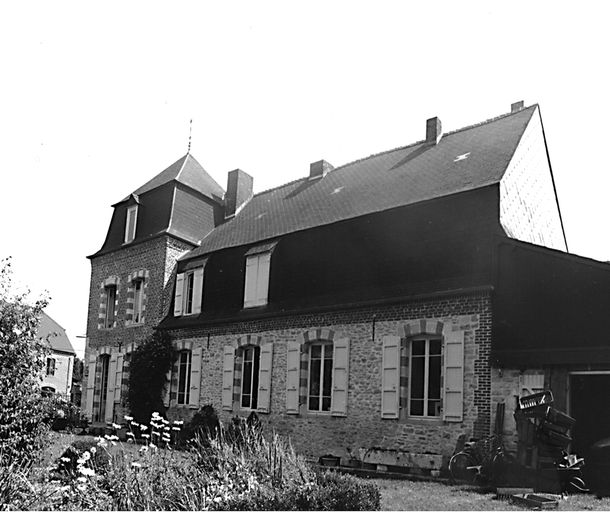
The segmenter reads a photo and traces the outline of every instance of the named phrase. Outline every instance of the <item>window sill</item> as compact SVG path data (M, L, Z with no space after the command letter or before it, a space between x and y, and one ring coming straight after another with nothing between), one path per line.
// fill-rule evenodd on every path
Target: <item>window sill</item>
M406 423L410 423L424 425L440 425L444 423L442 417L443 416L435 417L426 417L410 416L406 416L406 418L402 421Z

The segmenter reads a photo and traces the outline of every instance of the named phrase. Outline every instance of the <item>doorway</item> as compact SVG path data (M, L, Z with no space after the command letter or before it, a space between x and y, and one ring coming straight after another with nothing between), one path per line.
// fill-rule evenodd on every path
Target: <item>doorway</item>
M569 375L569 407L568 414L577 421L571 432L572 437L571 452L581 457L588 457L590 447L599 440L610 437L610 372L574 372Z

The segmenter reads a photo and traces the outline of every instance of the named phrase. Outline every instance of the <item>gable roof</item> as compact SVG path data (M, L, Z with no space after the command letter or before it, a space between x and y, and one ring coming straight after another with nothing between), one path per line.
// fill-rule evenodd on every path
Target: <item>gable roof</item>
M41 316L37 333L40 338L45 338L50 335L48 339L51 349L51 350L61 352L77 355L68 338L64 328L62 327L47 314L43 312Z
M437 145L420 142L374 155L336 168L321 179L311 180L307 177L255 195L234 218L215 228L202 242L200 246L183 257L187 259L227 248L259 242L289 233L478 188L497 183L501 180L525 129L538 107L534 106L445 134Z
M126 197L122 199L119 203L126 201L133 195L137 196L150 191L172 181L176 181L185 185L216 201L220 201L223 197L224 191L220 185L213 179L189 152L160 173Z

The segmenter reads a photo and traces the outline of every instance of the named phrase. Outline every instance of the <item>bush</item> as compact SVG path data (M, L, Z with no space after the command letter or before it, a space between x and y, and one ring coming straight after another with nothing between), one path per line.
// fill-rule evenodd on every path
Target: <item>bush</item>
M195 438L197 435L203 443L211 438L215 438L218 433L220 426L217 414L212 405L206 405L199 409L190 421L184 425L180 433L180 439L181 443L184 443Z

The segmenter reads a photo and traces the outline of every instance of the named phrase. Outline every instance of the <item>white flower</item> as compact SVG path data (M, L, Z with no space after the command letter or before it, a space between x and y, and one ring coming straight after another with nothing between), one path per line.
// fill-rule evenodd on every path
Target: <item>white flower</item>
M172 429L172 430L176 431L180 431L181 430L180 427L173 426Z
M95 454L97 450L97 449L95 446L90 448L90 452L93 454Z
M160 417L160 414L157 412L153 412L152 415L153 419L154 418Z
M68 463L72 460L66 457L61 457L60 460L63 462Z
M82 467L78 469L80 473L85 476L93 476L95 475L95 471L93 469L89 468Z
M132 462L131 466L136 468L140 468L143 466L140 463L136 462Z
M157 448L157 446L151 442L149 446L151 447L149 448L152 448L156 450Z
M81 483L86 483L87 481L87 479L83 476L81 476L76 479L76 480Z
M148 447L146 446L142 446L139 450L139 452L143 453L148 451Z
M148 430L148 427L145 425L140 425L140 429L143 431Z
M175 420L173 423L176 425L181 425L185 422L181 420Z
M78 484L77 489L82 492L86 491L87 488L86 485L79 485Z
M135 437L135 434L131 432L127 432L126 435L127 436L131 437Z
M125 414L124 419L127 421L133 421L133 417L126 415Z
M122 426L115 423L112 423L112 428L116 430L118 430L122 428Z
M150 435L146 434L141 434L143 435L140 437L145 438L147 439L150 438Z
M112 441L116 441L119 440L118 436L114 435L112 435L108 437L108 440Z
M97 444L97 446L103 447L107 446L107 442L103 439L100 439Z
M139 426L140 424L134 421L131 421L131 425L134 426Z
M89 460L91 457L91 455L89 451L84 451L82 455L82 459L85 461Z

